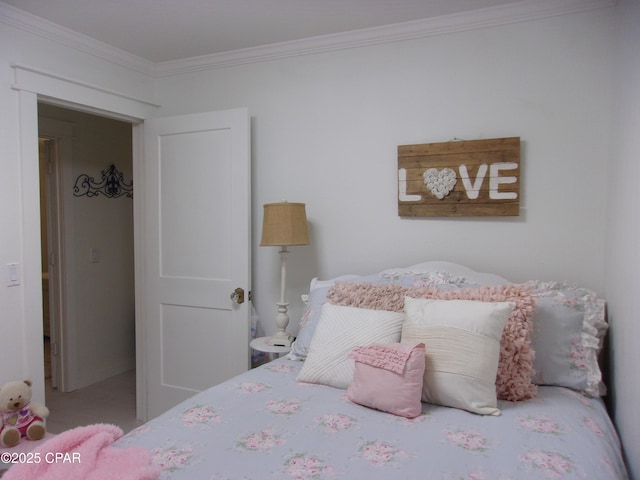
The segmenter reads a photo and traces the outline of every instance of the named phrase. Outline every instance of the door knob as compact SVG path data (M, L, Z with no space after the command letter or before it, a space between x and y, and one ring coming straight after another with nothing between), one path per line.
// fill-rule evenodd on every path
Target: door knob
M245 293L243 289L239 287L234 290L234 291L230 296L231 300L236 304L240 304L244 303L245 298L244 297Z

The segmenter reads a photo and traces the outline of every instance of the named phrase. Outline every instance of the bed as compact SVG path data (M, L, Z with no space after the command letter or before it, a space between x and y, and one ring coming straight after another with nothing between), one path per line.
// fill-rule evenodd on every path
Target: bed
M291 353L204 391L117 440L113 446L118 449L143 448L160 471L160 479L391 479L395 478L458 479L628 479L618 438L602 399L605 389L598 361L606 329L603 301L594 292L563 283L534 281L516 285L496 275L479 273L447 262L430 262L406 268L391 269L367 276L346 276L326 281L312 280L298 337ZM424 326L418 311L450 318L450 307L458 320L472 311L487 317L487 329L455 324L453 331L434 324L431 315ZM393 368L406 363L406 370L390 374L387 363L368 362L365 352L384 352L397 351ZM375 377L379 372L402 384L387 388L386 377ZM418 413L406 414L404 402L415 408L417 394ZM409 362L422 357L422 364L417 363L409 379ZM463 352L455 342L457 337L467 338ZM498 338L490 338L498 324ZM391 403L375 403L384 397Z

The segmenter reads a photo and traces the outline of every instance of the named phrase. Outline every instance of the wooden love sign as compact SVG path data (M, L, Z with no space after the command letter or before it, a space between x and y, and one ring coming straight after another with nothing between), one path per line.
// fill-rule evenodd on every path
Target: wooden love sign
M484 140L462 141L398 146L398 212L400 216L420 217L443 216L519 216L520 180L520 137L510 137Z

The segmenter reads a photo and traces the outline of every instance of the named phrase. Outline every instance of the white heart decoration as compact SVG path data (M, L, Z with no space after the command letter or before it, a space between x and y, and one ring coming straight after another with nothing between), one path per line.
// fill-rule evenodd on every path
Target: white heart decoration
M440 171L435 168L429 168L423 173L424 183L428 190L438 199L442 199L448 195L453 189L457 181L456 172L450 168L444 168Z

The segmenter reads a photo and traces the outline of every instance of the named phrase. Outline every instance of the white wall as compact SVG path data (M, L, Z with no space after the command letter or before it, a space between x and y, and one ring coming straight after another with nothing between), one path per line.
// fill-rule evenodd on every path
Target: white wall
M605 183L609 129L610 83L613 9L605 10L389 44L307 56L158 79L158 95L165 115L246 105L253 117L254 245L259 242L263 203L282 200L306 202L312 246L293 248L288 265L290 309L294 333L302 306L298 299L312 276L329 277L346 273L371 273L386 267L407 265L433 259L444 259L495 272L517 281L529 279L567 279L603 291ZM522 137L521 216L516 218L406 219L397 217L397 145L510 136ZM275 248L254 248L254 277L255 303L266 331L272 331L278 292L278 258Z
M612 371L613 375L612 388L614 415L625 446L627 459L636 478L640 478L640 415L639 409L640 387L637 381L640 358L638 347L640 340L640 244L640 192L637 187L640 173L640 2L636 0L622 0L619 5L617 30L621 34L616 46L617 62L615 66L615 97L612 136L612 152L608 185L609 201L607 210L606 295L608 302L608 314L611 327L610 334Z

